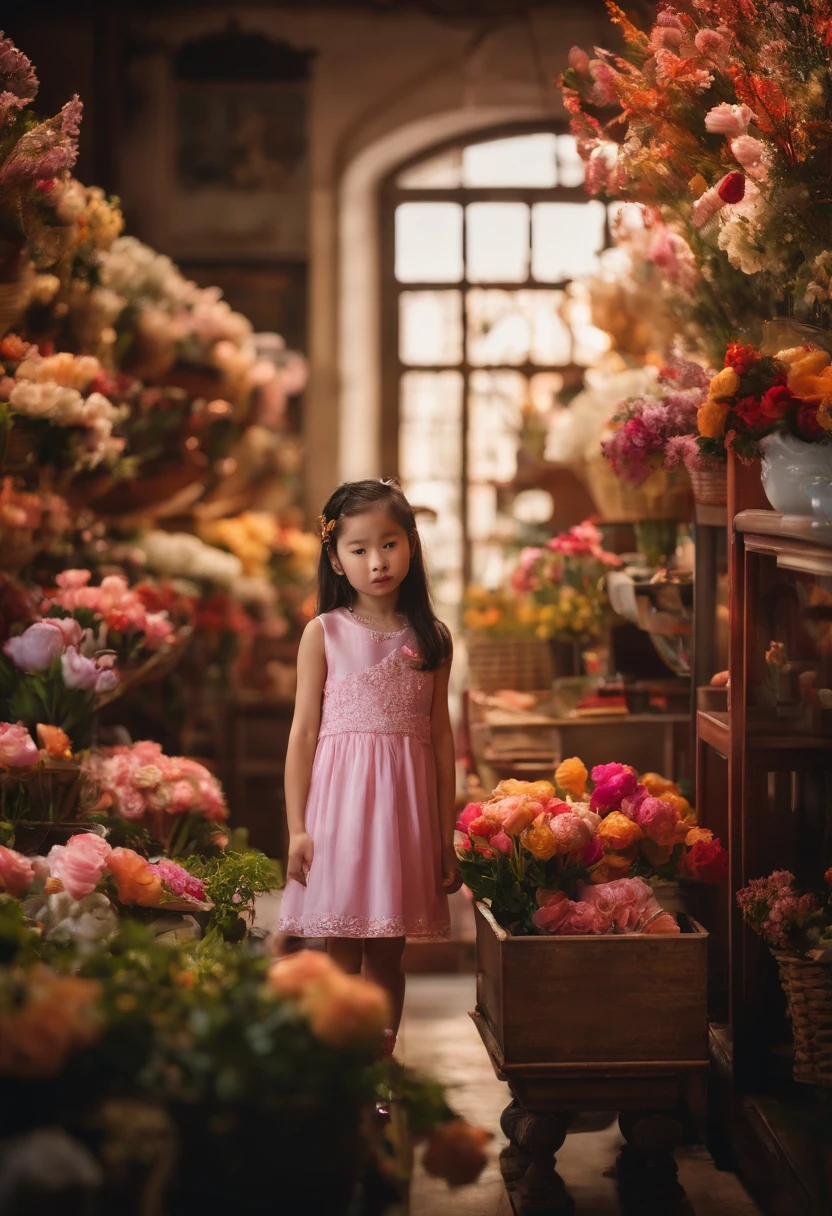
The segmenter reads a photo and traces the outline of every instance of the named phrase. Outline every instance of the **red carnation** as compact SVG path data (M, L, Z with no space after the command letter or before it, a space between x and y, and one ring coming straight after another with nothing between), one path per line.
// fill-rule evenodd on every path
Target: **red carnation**
M682 856L679 867L680 875L700 882L714 884L720 882L728 874L728 855L718 839L699 840Z
M745 177L740 171L732 171L725 176L717 186L717 193L724 203L732 204L740 202L744 198L745 188Z
M724 366L733 368L741 376L760 359L760 355L752 345L745 345L738 343L730 343L727 348L724 362Z

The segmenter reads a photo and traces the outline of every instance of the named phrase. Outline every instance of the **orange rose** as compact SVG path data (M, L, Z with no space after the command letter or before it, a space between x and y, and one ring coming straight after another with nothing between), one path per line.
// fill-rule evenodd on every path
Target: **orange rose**
M72 760L71 740L62 729L54 725L37 724L36 731L39 745L46 753L49 758Z
M643 854L651 865L655 868L665 865L669 862L672 852L672 846L668 845L660 845L649 839L645 839L640 842L640 849Z
M107 868L116 880L119 901L125 904L133 903L145 907L158 907L163 899L162 883L155 868L137 853L130 849L120 847L112 849L107 862Z
M540 860L547 860L554 856L558 848L558 841L549 827L552 818L551 814L545 812L537 816L532 825L522 832L520 838L523 845L534 857Z
M641 775L639 780L647 789L649 794L655 797L662 797L663 794L668 793L679 794L680 790L678 785L669 779L655 772L648 772Z
M586 767L579 757L571 757L561 762L554 774L556 786L564 790L576 798L582 798L586 791L588 773Z
M546 781L528 782L515 779L508 779L499 783L493 792L492 799L494 800L506 797L521 796L544 801L554 795L554 788L550 782Z
M677 813L680 819L688 819L695 813L688 800L676 792L669 790L657 795L660 800L670 805Z
M606 851L624 851L644 836L640 826L620 812L614 811L603 820L597 832L597 838L601 840Z
M726 407L718 402L708 399L697 411L697 424L699 432L703 437L718 438L724 434L727 411Z
M730 367L725 367L710 380L708 396L711 401L720 401L732 397L739 387L740 379L736 371Z
M428 1140L422 1160L426 1174L444 1179L451 1187L466 1185L476 1181L487 1162L485 1147L493 1137L491 1132L473 1126L463 1119L457 1118L441 1125L433 1130Z
M638 845L633 845L630 849L620 853L612 852L605 855L599 864L591 870L590 879L593 884L605 883L628 876L631 865L636 855Z
M383 1032L391 1024L392 1014L389 996L383 988L359 976L345 974L336 969L329 979L309 984L299 1002L299 1007L308 1018L312 1031L322 1042L334 1047L344 1047L356 1044L381 1044Z
M829 354L821 350L811 350L807 352L804 348L801 356L789 362L787 377L787 386L792 395L804 401L819 403L829 392L832 371ZM783 353L792 354L792 351Z
M26 1002L0 1014L0 1074L39 1080L53 1076L62 1069L70 1053L94 1042L99 1035L101 1026L98 1004L100 986L99 982L71 976L60 976L39 963L25 975Z
M339 969L329 956L322 951L305 949L278 959L272 964L267 974L267 980L277 995L289 998L295 998L301 996L310 983L328 981L335 974L339 974Z

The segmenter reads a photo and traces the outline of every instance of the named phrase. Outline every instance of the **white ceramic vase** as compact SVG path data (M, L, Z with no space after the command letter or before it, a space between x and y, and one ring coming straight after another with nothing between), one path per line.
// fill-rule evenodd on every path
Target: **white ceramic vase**
M785 515L808 517L813 516L812 497L818 486L832 485L832 445L821 443L808 443L792 435L775 432L760 440L763 489L772 507Z

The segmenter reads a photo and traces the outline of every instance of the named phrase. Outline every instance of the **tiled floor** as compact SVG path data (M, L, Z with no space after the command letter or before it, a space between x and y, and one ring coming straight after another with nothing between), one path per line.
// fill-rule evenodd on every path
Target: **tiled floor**
M473 976L435 975L409 977L404 1020L396 1052L405 1062L430 1072L451 1087L450 1101L466 1118L494 1132L489 1165L476 1184L450 1192L445 1184L426 1176L417 1166L411 1193L410 1216L512 1216L498 1167L498 1155L505 1142L499 1127L499 1116L509 1100L507 1087L496 1079L468 1012L475 1005ZM558 1169L576 1203L577 1216L619 1216L613 1167L622 1140L615 1121L601 1130L572 1131L558 1154ZM758 1211L734 1175L718 1171L704 1147L686 1147L678 1150L679 1176L695 1216L758 1216Z

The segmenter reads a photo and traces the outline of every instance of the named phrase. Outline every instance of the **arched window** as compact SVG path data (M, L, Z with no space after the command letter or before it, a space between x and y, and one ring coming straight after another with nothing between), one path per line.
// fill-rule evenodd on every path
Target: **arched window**
M437 602L452 616L467 581L485 582L514 532L514 521L502 513L502 490L515 476L518 439L525 411L550 409L553 396L564 387L579 387L585 370L602 354L585 305L566 292L571 280L592 270L608 238L606 207L583 191L584 165L577 154L574 137L554 127L501 131L438 149L397 169L382 190L383 458L385 469L397 469L411 502L436 514L421 528L427 541Z

